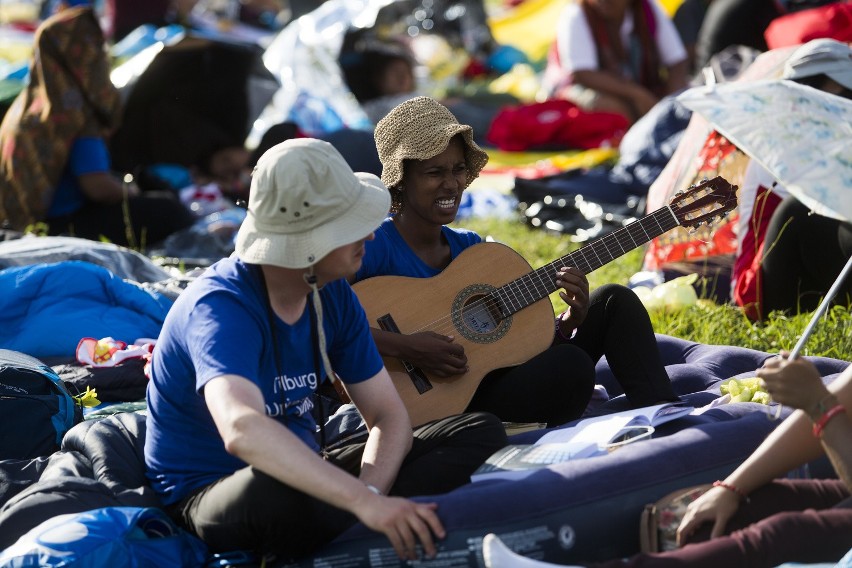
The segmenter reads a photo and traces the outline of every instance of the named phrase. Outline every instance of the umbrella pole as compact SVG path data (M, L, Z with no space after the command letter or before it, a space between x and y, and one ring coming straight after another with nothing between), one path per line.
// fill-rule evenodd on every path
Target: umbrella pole
M825 313L831 301L836 294L838 289L846 277L852 270L852 257L850 257L844 268L827 293L826 297L822 301L809 323L791 352L788 359L795 359L804 346L818 321Z

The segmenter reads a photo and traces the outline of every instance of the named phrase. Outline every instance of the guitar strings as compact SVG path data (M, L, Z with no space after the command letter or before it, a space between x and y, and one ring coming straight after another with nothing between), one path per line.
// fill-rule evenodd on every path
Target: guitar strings
M558 267L573 266L580 268L587 274L593 270L639 246L630 233L631 229L637 228L642 230L645 238L641 239L643 243L648 242L653 238L648 234L643 225L645 221L652 220L656 222L659 230L656 237L682 224L670 207L666 206L595 241L569 254L483 295L483 298L462 306L461 310L451 310L450 314L442 317L412 332L416 333L429 330L446 335L452 332L456 327L452 320L466 310L471 315L481 315L489 311L497 300L512 300L518 307L512 306L514 313L550 294L548 287L532 301L530 295L523 296L513 291L522 285L530 292L529 284L537 278L540 285L555 286L555 277L544 277L548 269L552 270ZM587 250L594 253L599 265L593 267L584 254ZM600 244L604 247L609 258L606 262L601 261L600 256L595 247L600 248ZM615 241L621 250L621 254L612 254L608 241ZM582 266L579 259L571 264L565 263L565 259L573 260L572 256L582 256L586 266ZM659 222L658 216L662 216L666 221L665 226ZM620 239L625 233L630 241ZM506 292L505 297L500 297L501 290ZM627 249L623 248L625 244L629 245ZM536 286L535 291L540 292Z
M457 328L453 321L464 313L480 317L488 315L499 301L515 313L555 291L555 269L574 265L586 274L614 259L640 246L630 231L638 228L643 232L638 235L643 243L648 242L653 238L645 229L644 223L652 221L656 223L660 235L680 224L670 207L666 206L642 218L616 230L558 259L484 294L482 298L469 303L409 333L411 334L429 331L449 336ZM593 253L597 262L597 266L587 258L587 253ZM609 247L611 240L619 247ZM605 261L601 260L601 255L609 258ZM498 322L504 318L498 317Z

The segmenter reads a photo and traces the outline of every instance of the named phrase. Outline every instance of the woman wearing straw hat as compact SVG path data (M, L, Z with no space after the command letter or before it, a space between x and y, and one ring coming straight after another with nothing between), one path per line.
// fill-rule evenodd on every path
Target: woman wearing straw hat
M386 535L401 559L414 559L418 548L429 557L435 553L435 539L445 535L434 504L414 502L400 497L445 492L468 481L473 470L507 441L501 422L485 413L453 416L414 431L371 339L363 311L345 280L359 268L366 242L389 208L389 194L376 175L354 174L330 143L312 139L294 139L273 147L261 157L253 175L247 218L238 232L236 254L213 265L180 295L168 315L154 351L149 388L145 459L148 477L170 513L184 526L202 538L213 551L245 549L286 559L309 554L357 521ZM326 377L338 377L368 425L366 436L335 447L325 447L322 410L315 397Z
M587 277L577 268L563 267L555 275L560 294L569 307L558 319L553 346L519 366L494 370L484 377L467 408L491 411L505 421L561 424L581 416L590 400L595 380L595 362L605 356L634 408L677 399L659 355L649 317L639 299L624 286L606 285L590 295ZM375 139L383 167L382 180L390 190L392 215L381 224L373 240L367 243L364 261L354 280L359 281L379 274L427 278L441 273L462 250L483 240L477 233L445 226L455 219L463 191L478 176L488 157L473 141L471 126L460 124L448 109L430 97L418 97L398 105L376 126ZM373 335L382 354L394 356L441 377L464 374L469 365L463 348L449 336L428 332L405 335L373 329ZM552 328L541 331L553 335Z

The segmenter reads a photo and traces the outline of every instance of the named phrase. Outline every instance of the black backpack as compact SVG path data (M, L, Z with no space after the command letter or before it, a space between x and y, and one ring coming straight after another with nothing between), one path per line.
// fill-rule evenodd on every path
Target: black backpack
M0 349L0 460L13 459L30 459L51 454L59 449L65 433L82 420L82 407L72 396L59 376L49 367L34 357L15 351Z

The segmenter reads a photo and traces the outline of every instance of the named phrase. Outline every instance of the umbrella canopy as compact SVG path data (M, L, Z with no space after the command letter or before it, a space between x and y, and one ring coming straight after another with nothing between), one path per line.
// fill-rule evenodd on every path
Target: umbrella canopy
M852 101L809 87L783 80L773 80L743 85L731 84L689 90L678 97L687 107L701 114L720 132L744 152L759 162L783 184L789 192L816 213L845 221L852 221L852 108ZM842 283L852 270L852 258L850 258L821 303L791 353L790 358L797 356Z
M794 196L816 213L842 220L852 220L852 101L814 88L783 80L767 80L742 84L734 83L689 89L677 98L686 107L701 114L727 139L766 168Z

